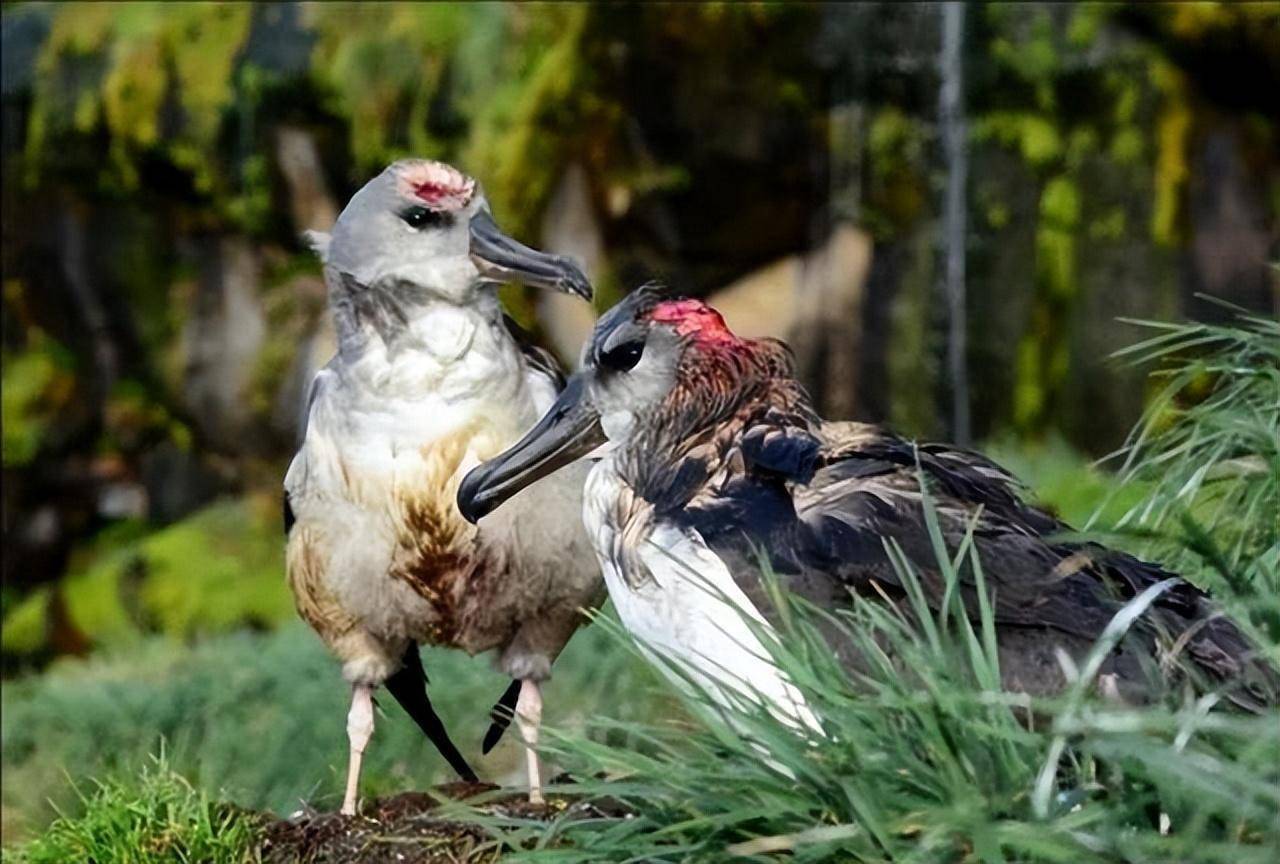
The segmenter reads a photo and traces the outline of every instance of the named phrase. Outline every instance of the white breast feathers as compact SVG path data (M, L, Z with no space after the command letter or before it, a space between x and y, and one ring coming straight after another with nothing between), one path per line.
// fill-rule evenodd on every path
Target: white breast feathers
M594 468L587 484L584 506L585 523L596 549L609 592L624 628L649 652L669 662L657 664L667 672L671 662L723 704L745 697L753 701L763 700L780 720L820 731L819 724L800 693L775 664L762 638L773 638L772 628L732 577L722 561L707 547L697 532L659 523L645 540L635 557L648 572L637 579L626 580L613 553L618 526L610 524L620 480L608 457ZM680 687L687 683L677 674L673 678Z

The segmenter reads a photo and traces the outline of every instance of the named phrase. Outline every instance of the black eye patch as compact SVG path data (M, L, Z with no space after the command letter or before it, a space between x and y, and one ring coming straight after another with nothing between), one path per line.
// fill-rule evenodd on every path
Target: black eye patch
M426 207L414 205L407 208L400 212L400 218L411 227L418 230L428 227L438 227L447 226L452 223L453 217L450 213L431 209Z
M600 365L615 371L627 371L635 367L643 355L644 341L636 340L618 346L602 354L599 359Z

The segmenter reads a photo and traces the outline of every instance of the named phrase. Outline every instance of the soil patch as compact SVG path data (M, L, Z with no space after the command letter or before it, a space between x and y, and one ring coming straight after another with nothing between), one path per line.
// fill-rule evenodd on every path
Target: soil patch
M626 812L614 802L594 803L566 796L550 796L545 804L532 805L522 791L499 794L499 787L490 784L459 782L438 786L427 792L406 792L366 802L356 816L345 816L335 812L302 811L284 819L270 818L264 826L261 854L264 864L487 864L499 860L509 845L503 837L480 825L459 820L456 813L441 814L441 804L450 801L469 801L479 812L497 817L546 821L580 813L583 818L624 817Z

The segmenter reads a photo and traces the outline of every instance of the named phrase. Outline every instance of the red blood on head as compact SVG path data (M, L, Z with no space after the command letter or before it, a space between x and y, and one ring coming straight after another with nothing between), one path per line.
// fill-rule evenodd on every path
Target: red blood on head
M649 313L649 319L656 322L671 324L678 334L692 337L696 342L706 345L737 345L740 341L728 327L719 312L701 300L687 298L675 300L667 300L656 305Z
M450 211L462 209L471 201L475 191L475 181L451 166L438 162L422 160L415 160L397 164L398 187L401 194L407 198L413 198L428 208L438 211Z

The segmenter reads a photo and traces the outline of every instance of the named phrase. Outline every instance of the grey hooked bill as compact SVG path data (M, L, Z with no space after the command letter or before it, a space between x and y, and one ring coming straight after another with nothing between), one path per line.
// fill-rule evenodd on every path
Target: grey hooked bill
M587 300L592 300L593 292L591 284L580 268L567 256L543 252L523 245L502 231L488 212L482 210L474 215L470 222L470 252L472 259L484 277L496 282L514 282L576 295Z
M464 518L475 523L521 490L558 469L590 453L606 441L599 414L587 396L586 379L581 372L571 377L547 414L516 444L470 471L460 483L456 503Z

